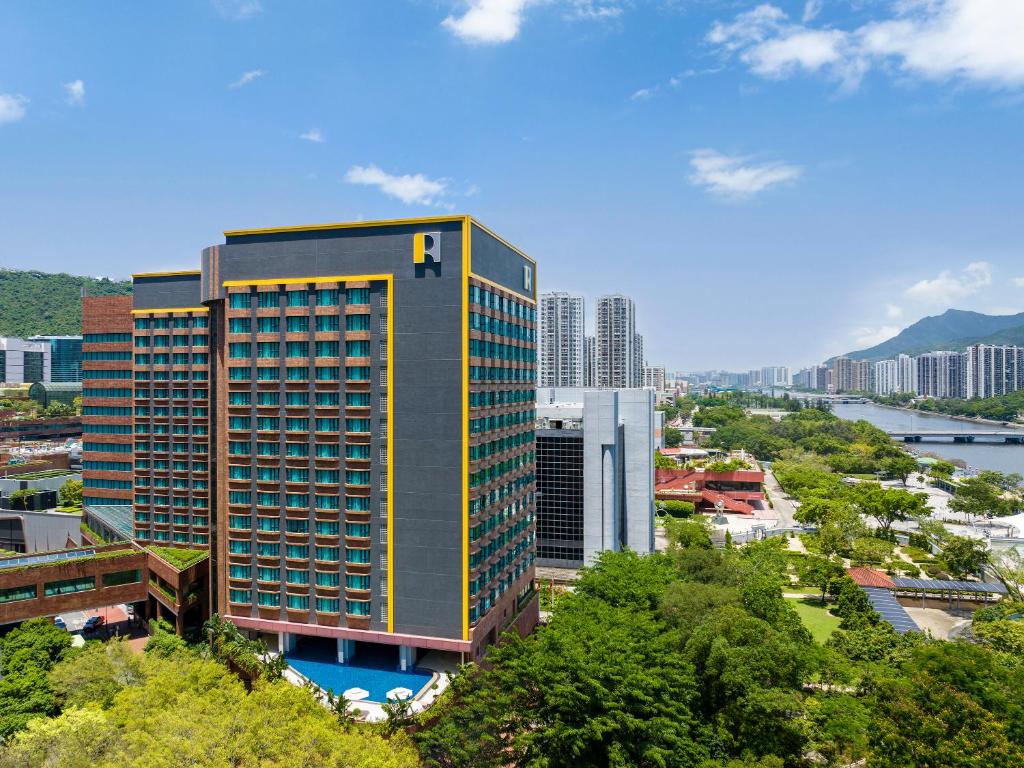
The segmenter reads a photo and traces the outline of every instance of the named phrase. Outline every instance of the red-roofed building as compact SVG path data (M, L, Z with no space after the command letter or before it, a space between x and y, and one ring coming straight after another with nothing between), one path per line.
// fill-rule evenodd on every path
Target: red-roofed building
M693 502L699 511L713 511L720 500L724 506L724 511L747 515L754 514L753 502L764 501L763 489L764 473L759 470L706 471L695 469L655 469L655 496L658 501L678 500Z
M884 572L869 568L861 567L852 567L847 569L847 573L850 577L858 586L872 588L882 588L893 589L895 586L890 577Z

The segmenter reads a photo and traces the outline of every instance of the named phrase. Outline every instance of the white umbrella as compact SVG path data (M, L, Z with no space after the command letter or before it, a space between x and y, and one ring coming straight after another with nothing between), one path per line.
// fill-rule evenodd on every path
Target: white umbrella
M356 701L368 698L370 694L365 689L354 687L344 691L342 696L351 701Z
M386 692L386 699L390 700L395 699L407 699L412 697L413 691L404 687L397 687Z

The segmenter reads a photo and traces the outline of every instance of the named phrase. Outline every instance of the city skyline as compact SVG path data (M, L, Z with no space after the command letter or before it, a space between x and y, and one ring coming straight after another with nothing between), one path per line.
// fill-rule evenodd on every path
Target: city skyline
M187 267L222 228L470 212L539 258L538 289L580 292L591 303L610 288L632 296L643 309L646 357L672 368L744 367L779 361L795 366L868 346L917 318L953 307L1002 313L1024 309L1024 270L1020 269L1021 158L1015 150L1024 57L1011 32L1022 23L1020 5L988 3L981 27L967 10L976 2L766 3L450 2L324 7L280 3L196 0L182 8L137 8L103 16L86 8L7 3L0 14L7 35L0 61L0 150L5 160L0 261L5 266L126 277L131 271ZM771 322L771 334L751 333L750 314L729 308L735 296L761 298L746 307ZM420 93L435 83L457 84L433 118ZM369 32L394 26L396 46ZM643 220L645 237L638 251L635 222ZM694 335L677 332L681 312ZM715 290L727 264L728 290ZM426 119L408 121L409 111L421 109Z

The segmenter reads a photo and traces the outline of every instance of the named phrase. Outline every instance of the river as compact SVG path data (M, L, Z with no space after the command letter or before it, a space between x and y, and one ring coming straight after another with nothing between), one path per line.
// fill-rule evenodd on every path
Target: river
M996 431L1008 429L1004 427L956 420L944 416L884 407L874 404L837 404L832 407L833 414L843 419L854 420L863 419L884 430L920 429L924 430L977 431ZM925 452L951 459L960 459L975 469L986 469L999 471L1004 473L1017 472L1024 474L1024 445L988 443L975 443L971 444L932 441L918 443L908 446L919 452Z

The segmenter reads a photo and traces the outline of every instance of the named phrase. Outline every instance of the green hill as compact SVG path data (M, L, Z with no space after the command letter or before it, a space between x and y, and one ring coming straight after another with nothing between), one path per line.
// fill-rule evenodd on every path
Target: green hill
M989 315L968 311L950 309L941 315L926 317L906 328L894 337L868 349L851 352L846 355L852 359L876 361L892 358L899 354L917 355L926 352L940 350L960 351L973 344L980 343L1024 345L1024 313L1013 315Z
M77 335L81 333L81 298L83 287L89 296L112 295L125 295L131 293L131 282L34 271L0 269L0 336L25 337L35 335Z

